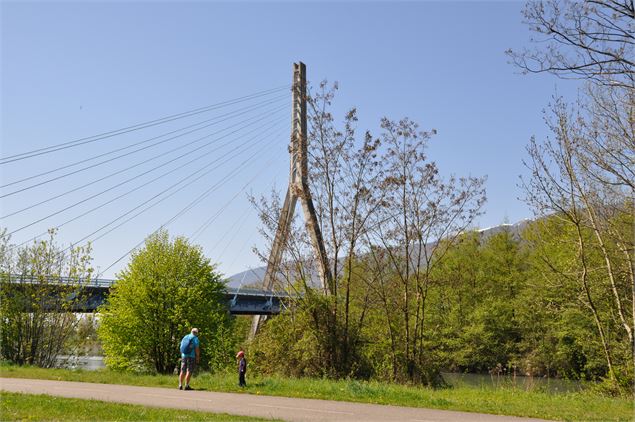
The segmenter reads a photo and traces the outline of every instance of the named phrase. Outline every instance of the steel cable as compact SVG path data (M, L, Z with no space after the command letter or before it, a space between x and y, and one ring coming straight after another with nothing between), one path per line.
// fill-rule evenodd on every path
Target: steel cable
M78 244L124 217L135 211L155 199L162 194L167 192L177 186L180 182L173 185L156 195L152 197L130 210L96 230L85 236L75 243ZM178 192L178 190L174 190L174 191L150 205L140 211L92 240L91 242L95 242L143 213L169 198ZM195 179L187 183L184 187L188 186L217 168L207 171ZM224 164L230 160L227 160L219 165L219 166ZM249 148L248 148L241 152L246 152ZM67 251L70 247L66 249Z
M86 202L123 184L124 183L120 183L120 184L93 195L64 208L39 219L10 232L8 235L11 235L22 230L56 215L57 215L74 207ZM141 187L138 187L116 198L117 199L139 189ZM265 125L261 127L258 127L247 133L250 133L258 131L263 127L267 127ZM155 179L142 185L142 187L152 182L157 179ZM171 173L171 171L167 173L159 177L159 178ZM229 152L231 153L235 153L235 150ZM281 118L277 121L282 121L283 118ZM109 203L113 201L109 201Z
M98 166L147 149L157 145L193 132L218 123L219 122L215 122L183 134L146 146L124 154L119 155L92 165L55 177L51 179L28 186L6 194L0 195L0 198L11 196L52 182L83 171L85 170L94 168ZM260 114L256 116L262 116L263 114L276 112L286 107L286 105L283 105L273 110ZM225 128L220 131L219 132L238 125L250 120L251 119L246 119L246 120L236 123ZM187 146L206 137L203 137L183 146ZM181 148L180 146L174 150ZM175 151L172 150L168 152Z
M213 110L263 96L269 95L289 88L289 84L230 100L199 108L185 112L172 115L119 129L51 146L37 149L17 154L0 159L0 165L29 158L36 156L98 141L145 128L150 127Z
M201 121L154 137L119 148L85 159L34 175L5 184L0 186L0 189L4 188L30 180L49 174L82 164L87 162L131 148L178 132L184 130L218 119L230 116L230 118L220 120L214 124L223 122L229 120L234 117L242 115L246 113L277 102L288 97L286 94L283 96L276 97L272 100L269 100L246 107L245 107ZM183 136L193 132L189 132L178 136ZM169 140L178 139L175 136ZM160 144L156 143L152 146ZM208 127L210 125L202 127Z
M240 167L237 167L217 183L204 192L192 201L171 218L165 222L150 234L150 236L156 233L160 230L173 222L188 211L211 193L236 174L237 174ZM138 243L131 249L103 270L101 271L102 275L106 271L111 268L141 245L146 240L144 239ZM260 150L251 156L240 165L241 167L257 156Z
M233 125L226 128L200 138L181 146L126 168L102 177L60 194L13 212L2 217L6 218L28 210L40 205L46 203L104 180L117 175L175 151L184 148L209 137L220 133L229 128L237 125ZM101 192L87 199L91 199L102 194L160 168L168 164L202 149L244 129L260 121L267 119L282 110L283 107L267 114L263 117L220 137L215 139L179 156L169 160L151 169L136 175ZM253 130L246 132L248 133L254 132ZM262 128L262 125L255 130Z
M159 179L168 175L203 157L217 150L213 150L201 156L163 174L151 180L146 182L139 186L105 202L54 227L57 229L77 220L82 217L106 206L121 198L130 194L154 182ZM226 157L227 154L213 160L189 175L183 178L178 182L160 192L156 197L175 187L214 164L215 164L221 159ZM25 244L35 240L49 232L45 231L34 237L21 243L17 247L23 246ZM193 180L183 187L186 187L210 172L211 170ZM247 140L247 144L259 136L258 135Z

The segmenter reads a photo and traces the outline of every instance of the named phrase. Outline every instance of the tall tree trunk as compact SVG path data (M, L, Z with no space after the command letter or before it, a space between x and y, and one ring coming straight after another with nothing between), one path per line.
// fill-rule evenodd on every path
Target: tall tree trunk
M589 288L588 281L588 268L586 260L585 247L582 233L580 223L576 222L576 230L578 238L578 254L580 258L582 266L582 270L581 279L587 300L587 305L592 312L601 341L607 364L610 379L615 380L616 378L611 355L605 333L596 307Z

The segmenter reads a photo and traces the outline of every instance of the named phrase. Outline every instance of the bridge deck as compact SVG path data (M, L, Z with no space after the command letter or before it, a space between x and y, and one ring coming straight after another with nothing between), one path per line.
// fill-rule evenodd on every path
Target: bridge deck
M226 287L225 298L228 304L229 312L235 315L274 315L280 313L283 300L292 300L293 296L284 292L245 288ZM91 279L86 281L61 277L50 277L46 279L28 279L18 276L12 275L10 281L14 283L26 283L49 282L53 284L59 284L80 285L88 294L86 299L73 308L77 312L92 312L105 302L108 291L115 281L110 279Z

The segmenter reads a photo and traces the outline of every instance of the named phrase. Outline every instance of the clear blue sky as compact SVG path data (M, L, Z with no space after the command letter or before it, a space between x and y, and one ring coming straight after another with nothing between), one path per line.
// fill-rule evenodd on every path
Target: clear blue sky
M528 45L530 33L522 21L522 2L314 2L230 2L185 2L35 3L4 1L2 5L2 87L2 157L81 138L290 83L292 62L305 61L310 82L325 79L341 84L334 108L339 119L348 107L358 106L361 132L367 128L376 133L380 117L411 117L425 129L438 129L428 152L445 174L487 176L488 204L477 225L484 227L531 217L531 211L518 197L523 195L517 186L527 142L531 136L547 137L542 111L556 92L573 99L579 84L545 75L522 76L507 61L504 50ZM288 166L288 110L283 108L281 125L273 127L270 142L256 161L167 228L173 233L189 236L251 180L250 189L256 194L267 192L273 184L285 188ZM227 276L260 264L249 248L259 241L256 216L249 208L242 192L196 241ZM95 266L104 269L230 170L222 168L94 243ZM1 166L3 184L148 138L144 131ZM2 216L135 163L132 157L2 199ZM160 188L154 184L60 229L59 239L64 244L78 239L124 212ZM10 232L124 179L112 179L98 186L88 188L3 220ZM23 241L115 195L110 193L13 234L13 242ZM126 258L103 275L110 278L127 262ZM161 182L164 187L181 177L176 173ZM2 189L5 194L18 186ZM168 130L156 129L154 135Z

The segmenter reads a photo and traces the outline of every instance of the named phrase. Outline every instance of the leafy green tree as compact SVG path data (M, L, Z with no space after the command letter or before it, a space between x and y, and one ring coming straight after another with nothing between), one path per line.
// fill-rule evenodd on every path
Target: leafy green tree
M428 340L437 350L441 365L445 368L451 370L463 370L467 369L474 354L463 341L462 335L467 329L471 321L471 315L481 297L479 292L481 281L481 268L480 237L478 233L472 232L461 236L453 246L448 249L443 261L433 269L431 276L433 280L429 298L429 309L427 317L427 325L431 328L429 333ZM463 360L462 355L468 358Z
M252 357L252 369L262 373L280 373L288 376L339 377L368 378L372 375L368 361L363 353L365 340L359 327L364 325L363 311L369 304L360 303L359 298L364 298L363 291L367 289L358 278L349 282L352 300L348 303L348 314L353 316L356 323L347 328L343 320L336 320L336 326L332 325L331 313L333 309L343 313L346 303L342 296L338 300L332 295L323 295L313 289L302 290L302 281L291 287L294 294L301 293L296 299L286 304L284 312L273 318L268 319L259 331L254 341L249 345L249 352ZM351 342L345 354L344 347L329 343L338 339L345 339L347 334ZM340 362L341 366L328 365L334 361ZM334 350L338 355L333 355Z
M73 337L80 319L73 313L74 309L85 300L84 284L89 282L92 273L90 251L90 246L62 248L55 241L55 232L51 231L48 238L23 247L10 245L6 230L0 233L0 313L2 317L0 321L0 332L1 336L0 351L1 358L19 364L26 364L48 367L54 366L58 355L69 352L70 341Z
M430 299L429 326L435 327L428 340L441 351L440 356L444 367L453 370L480 372L515 365L518 355L518 349L522 335L517 316L517 298L524 286L523 282L526 263L519 241L509 229L485 237L478 232L468 233L449 249L442 263L434 269L432 293Z
M193 327L199 327L201 344L201 362L204 367L215 368L230 360L233 340L230 319L223 299L224 283L212 264L202 253L200 247L192 245L183 237L171 239L165 230L147 237L144 248L134 253L128 266L120 273L107 301L99 310L101 321L98 331L106 358L106 364L113 368L131 370L153 370L160 373L171 373L176 366L179 358L179 344L182 337Z
M528 2L524 10L525 22L541 38L534 49L509 53L516 65L527 72L548 72L563 78L575 77L587 80L586 88L575 104L568 105L562 98L556 98L546 121L554 136L543 140L532 139L528 147L529 160L525 161L531 175L523 180L527 203L542 217L554 216L569 225L568 236L548 237L548 240L559 239L558 256L563 251L574 251L574 255L558 262L546 254L543 267L548 274L568 288L575 279L580 293L577 305L580 311L588 312L597 330L589 344L599 341L604 357L609 389L619 386L632 392L635 380L635 292L633 202L635 195L635 171L633 156L635 117L635 71L633 34L634 4L632 0L589 0L585 1L533 0Z
M594 242L594 231L586 225L578 228L559 214L533 222L523 234L529 245L528 262L531 268L527 278L528 288L523 293L523 298L519 303L521 322L525 335L524 349L528 360L536 367L546 368L548 372L565 377L595 379L606 376L626 385L632 378L632 370L628 363L632 353L629 340L615 307L614 297L604 270L604 255ZM580 250L585 252L584 264L589 270L588 275L583 273L584 267L580 263ZM628 290L625 278L616 279L622 292ZM587 249L566 247L581 239ZM620 253L611 253L612 257L619 257ZM628 269L623 270L624 276Z

